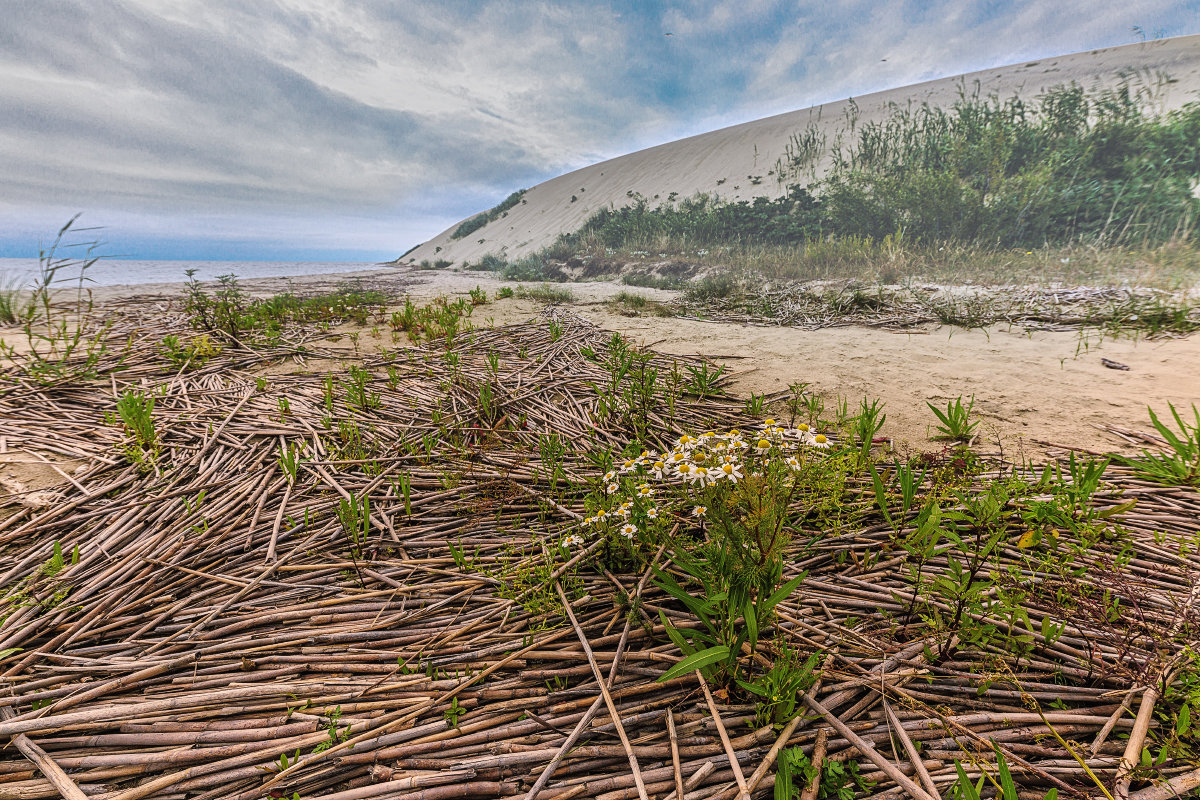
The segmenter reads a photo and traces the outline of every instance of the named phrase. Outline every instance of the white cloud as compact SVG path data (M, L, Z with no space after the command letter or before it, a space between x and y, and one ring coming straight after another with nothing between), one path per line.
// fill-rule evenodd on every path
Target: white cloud
M152 227L151 219L200 220L229 213L220 235L233 235L238 217L273 231L263 220L328 219L328 230L367 229L390 216L421 221L395 237L398 250L517 188L590 162L674 138L823 101L1017 60L1131 41L1133 25L1177 34L1200 31L1200 1L1145 0L1135 8L1114 0L981 2L845 0L816 4L771 0L674 0L663 4L446 0L279 0L271 4L241 0L51 0L8 8L0 39L0 197L29 211L68 206L110 212L124 224Z

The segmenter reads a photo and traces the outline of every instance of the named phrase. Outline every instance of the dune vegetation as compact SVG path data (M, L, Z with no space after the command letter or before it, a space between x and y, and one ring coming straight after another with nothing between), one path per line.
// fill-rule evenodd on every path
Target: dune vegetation
M540 252L513 261L494 255L468 266L517 280L562 280L617 276L634 285L681 289L699 278L729 273L700 289L700 295L741 295L740 314L763 304L762 289L818 280L890 285L928 282L953 285L1138 287L1168 292L1177 311L1187 318L1200 267L1194 236L1200 217L1200 102L1158 114L1153 90L1126 87L1089 96L1077 86L1059 88L1031 101L963 94L952 107L895 107L885 119L859 123L851 113L832 139L815 126L793 134L785 153L767 174L783 191L732 203L712 193L663 203L631 194L628 205L599 211L581 227Z

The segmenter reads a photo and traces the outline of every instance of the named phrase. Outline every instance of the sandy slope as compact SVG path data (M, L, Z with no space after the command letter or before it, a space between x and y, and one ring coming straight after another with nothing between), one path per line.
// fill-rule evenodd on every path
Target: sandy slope
M953 102L962 87L970 91L978 85L981 94L1033 96L1049 88L1074 82L1089 90L1114 86L1124 79L1147 86L1157 86L1163 73L1173 81L1162 85L1160 99L1165 110L1197 99L1200 91L1200 34L1092 51L950 77L766 118L650 148L580 169L528 189L522 203L502 217L460 241L449 238L456 225L404 256L407 263L444 258L455 262L476 261L488 252L519 256L546 246L560 233L574 231L599 208L625 206L635 194L664 203L673 191L682 199L697 193L716 193L729 201L783 193L775 178L769 174L792 134L816 123L829 134L845 126L847 115L855 107L860 121L879 119L891 104L924 103L943 105Z

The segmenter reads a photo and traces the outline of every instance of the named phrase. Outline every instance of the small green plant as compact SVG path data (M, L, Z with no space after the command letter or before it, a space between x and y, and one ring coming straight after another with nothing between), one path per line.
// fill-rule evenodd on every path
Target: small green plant
M772 666L767 672L750 681L738 679L737 684L758 699L757 722L758 727L769 725L782 726L792 719L796 714L798 695L811 687L817 677L815 670L820 658L819 654L813 654L801 661L800 655L783 640Z
M569 303L576 298L570 290L551 286L544 283L536 287L519 286L516 291L516 296L522 298L550 304Z
M878 400L873 400L869 402L864 398L860 405L859 413L853 420L851 428L852 435L860 444L860 451L865 460L869 456L874 438L886 421L886 414L882 412L883 404Z
M931 403L926 403L939 421L937 438L963 442L967 442L971 439L978 424L978 420L971 420L970 416L974 403L974 396L972 396L969 403L964 406L961 395L948 403L944 412Z
M450 705L443 713L443 716L448 725L453 728L457 728L460 716L464 713L465 709L459 705L457 697L452 697Z
M296 481L300 459L300 454L301 450L300 446L293 447L285 444L280 444L280 454L277 461L281 471L286 477L289 484L294 485Z
M497 299L509 299L514 297L515 293L512 287L502 287L497 290L496 295Z
M17 275L0 275L0 325L9 325L17 323L23 320L29 311L28 305L22 302L22 283Z
M337 517L349 542L352 558L357 561L362 558L364 548L369 536L370 526L370 508L369 497L365 495L360 498L355 496L341 499L338 506Z
M469 292L470 299L473 306L485 305L488 301L488 297L486 291L479 286L477 286Z
M149 471L157 468L161 447L159 435L152 417L155 403L153 395L131 388L125 391L117 404L117 416L128 438L123 447L125 454L141 471Z
M210 360L221 352L221 348L207 335L196 336L187 342L183 342L178 335L171 334L164 336L160 348L161 355L171 364L174 369L181 370L200 368Z
M1174 430L1160 419L1152 409L1148 409L1150 419L1155 429L1170 448L1165 452L1144 451L1139 457L1121 458L1122 462L1131 466L1138 475L1154 482L1163 484L1200 486L1200 407L1192 406L1195 423L1191 424L1183 418L1173 404L1169 404L1169 409L1179 431Z
M278 768L277 771L282 772L297 763L300 757L300 752L297 748L290 757L286 751L280 754L277 763Z
M760 417L763 412L766 395L751 393L745 404L745 411L749 416Z
M349 738L351 731L350 727L340 728L339 723L342 715L342 711L340 705L327 715L326 730L327 728L328 739L318 744L313 751L314 754L323 752Z
M347 370L348 380L343 382L347 405L362 410L378 409L382 403L380 393L371 391L369 385L373 376L361 366L351 364Z
M6 286L1 293L10 314L21 321L26 346L20 350L0 339L0 354L29 379L41 386L65 380L87 380L97 377L99 367L108 350L108 334L113 324L111 320L97 325L91 291L85 288L87 272L101 257L94 254L100 242L71 242L75 233L90 230L74 228L77 215L61 228L51 246L39 253L38 268L27 302L22 306L20 299L22 294L16 286ZM66 311L55 303L57 290L63 284L74 284L74 300ZM61 255L85 247L85 255L81 258Z
M817 771L801 748L797 746L784 749L779 753L774 791L774 800L799 800L805 787L809 786L817 777ZM860 776L857 762L852 760L842 761L829 759L823 762L816 800L851 800L860 793L868 792L873 784Z
M702 399L711 396L723 394L723 390L718 386L726 370L723 365L712 367L706 361L698 367L685 365L686 369L689 374L684 390Z

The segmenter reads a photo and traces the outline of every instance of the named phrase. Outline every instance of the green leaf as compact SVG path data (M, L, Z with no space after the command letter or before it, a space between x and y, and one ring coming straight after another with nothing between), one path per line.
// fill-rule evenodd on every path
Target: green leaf
M1004 800L1018 800L1017 790L1005 758L998 745L993 744L997 759L1000 782Z
M761 611L764 615L769 613L781 602L792 594L805 578L808 572L803 572L784 584L764 602Z
M748 597L745 602L743 608L743 616L746 625L748 640L753 648L757 642L759 633L757 616L754 605L752 600Z
M1186 734L1190 726L1190 705L1186 701L1181 707L1176 724L1176 731L1177 735L1182 736Z
M12 648L8 648L0 651L0 660L5 659L12 655L23 651L23 648L17 647Z
M980 800L980 794L974 783L970 780L962 766L961 761L956 761L955 766L958 776L957 786L959 790L959 796L964 800Z
M687 673L700 669L716 662L728 659L730 655L730 649L723 645L718 645L685 657L658 678L658 682L665 682Z
M695 648L692 647L682 635L667 619L664 612L660 609L659 612L661 620L668 636L675 645L680 649L684 656L688 656L695 652Z
M688 593L668 574L655 568L656 578L655 583L662 589L685 605L692 613L702 617L707 625L707 620L714 612L710 602L701 601Z

